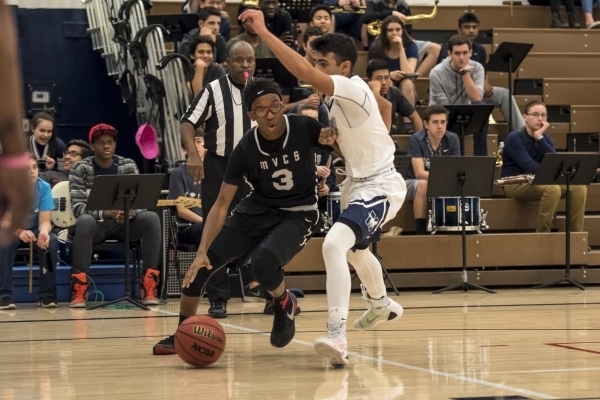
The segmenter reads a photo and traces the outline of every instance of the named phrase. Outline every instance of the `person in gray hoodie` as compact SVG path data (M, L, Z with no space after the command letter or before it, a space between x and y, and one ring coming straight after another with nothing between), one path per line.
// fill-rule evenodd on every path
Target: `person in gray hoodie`
M483 66L479 63L470 59L472 54L472 44L469 38L463 35L455 35L448 41L448 56L430 72L430 90L429 105L466 105L481 102L483 97L485 74ZM487 156L487 124L478 135L474 135L474 155Z

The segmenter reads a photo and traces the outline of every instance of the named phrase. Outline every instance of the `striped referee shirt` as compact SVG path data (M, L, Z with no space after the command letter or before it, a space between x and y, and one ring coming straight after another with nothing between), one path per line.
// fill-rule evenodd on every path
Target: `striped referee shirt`
M205 85L190 105L182 118L182 122L189 122L196 128L205 123L204 135L205 147L210 151L220 156L229 157L234 148L247 130L257 124L248 117L246 107L242 105L242 91L244 86L236 83L231 79L229 74Z

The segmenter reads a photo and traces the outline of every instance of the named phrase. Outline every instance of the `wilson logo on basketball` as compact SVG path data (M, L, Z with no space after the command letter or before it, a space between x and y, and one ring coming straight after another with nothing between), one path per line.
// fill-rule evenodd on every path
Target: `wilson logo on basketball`
M193 330L194 334L201 336L204 336L222 345L224 344L224 343L223 339L215 335L211 329L205 329L207 328L201 326L195 325Z
M205 355L209 357L213 357L215 352L214 351L207 348L203 347L196 343L192 343L194 344L191 347L191 349L199 353L200 354Z

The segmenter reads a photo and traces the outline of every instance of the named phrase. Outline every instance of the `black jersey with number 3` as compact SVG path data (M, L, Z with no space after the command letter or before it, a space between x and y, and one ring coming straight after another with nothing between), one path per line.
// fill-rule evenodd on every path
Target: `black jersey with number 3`
M240 186L245 178L252 186L251 198L266 206L280 208L288 208L313 205L317 202L316 187L317 179L314 152L314 146L320 146L318 140L320 132L323 127L317 120L305 116L291 115L284 115L286 130L279 138L271 141L265 139L259 132L257 127L253 128L246 132L230 156L224 179L225 183Z

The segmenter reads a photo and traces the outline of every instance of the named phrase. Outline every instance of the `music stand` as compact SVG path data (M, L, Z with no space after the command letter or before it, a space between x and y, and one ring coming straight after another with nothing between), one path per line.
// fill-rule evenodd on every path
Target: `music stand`
M194 29L198 28L198 15L194 13L188 14L180 14L158 15L146 15L148 26L155 24L161 25L167 29L170 33L169 35L163 33L165 41L169 41L173 42L175 52L177 52L177 43L183 41L184 35Z
M512 74L517 71L518 68L533 46L533 44L525 43L503 42L493 53L485 67L485 72L501 72L508 73L509 102L513 101L513 93ZM510 132L512 129L512 122L513 118L512 113L512 103L509 107L508 126Z
M399 156L398 155L394 157L394 165L397 171L397 172L401 174L403 178L407 178L408 171L410 170L412 160L413 156L405 156L407 155Z
M443 105L449 112L447 127L447 130L451 132L457 133L460 139L460 154L464 156L464 135L474 135L478 134L489 120L489 117L495 106L492 104L471 104L469 105Z
M448 290L459 289L466 291L470 289L477 289L496 294L496 292L481 286L469 283L467 273L466 232L466 207L465 196L484 197L491 197L492 193L493 178L495 167L495 158L476 156L472 157L449 156L445 157L432 157L429 174L427 197L460 197L461 201L460 206L462 233L462 282L433 292L433 294L438 294Z
M315 6L322 2L319 0L280 0L279 2L281 7L289 12L293 20L297 23L310 23L310 10Z
M111 210L123 210L127 217L131 209L152 209L156 207L165 178L164 174L133 174L131 175L112 175L96 176L86 204L86 210L90 211ZM125 238L124 244L125 254L125 272L124 297L119 299L102 303L89 308L91 310L126 301L145 310L150 310L147 306L131 298L130 293L129 271L130 267L129 260L129 218L124 218Z
M283 88L293 88L297 86L297 78L289 72L277 58L256 58L256 65L254 77L261 77L269 79L272 79Z
M579 283L570 278L570 217L571 213L570 206L570 185L589 185L592 181L595 175L597 167L600 162L600 154L594 153L556 153L554 154L545 154L534 178L532 185L566 185L566 200L565 259L565 278L561 280L547 284L539 285L533 288L542 288L554 286L563 283L567 283L577 287L582 290L586 289Z

